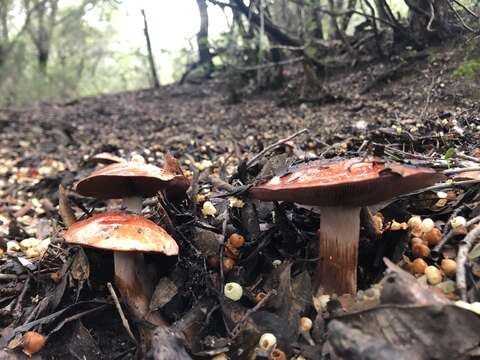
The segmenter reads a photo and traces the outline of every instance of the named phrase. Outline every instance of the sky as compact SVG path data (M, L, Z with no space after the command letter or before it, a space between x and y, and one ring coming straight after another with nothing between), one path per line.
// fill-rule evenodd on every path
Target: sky
M155 59L162 83L164 84L172 81L172 74L175 58L182 48L195 46L195 36L199 28L200 22L196 0L122 0L120 4L120 14L114 20L113 27L117 29L119 38L122 42L122 47L141 48L146 54L146 44L143 32L143 20L140 9L145 9ZM222 32L228 29L228 19L219 7L208 4L209 16L209 29L211 38L216 38Z

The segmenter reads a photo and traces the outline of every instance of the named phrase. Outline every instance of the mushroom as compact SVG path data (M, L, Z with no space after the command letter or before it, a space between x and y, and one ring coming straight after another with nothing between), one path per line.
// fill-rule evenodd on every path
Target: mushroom
M72 225L64 234L65 241L68 243L114 251L115 281L116 285L122 297L135 317L142 320L146 320L156 325L164 324L162 318L156 313L150 313L149 308L150 299L153 293L154 287L148 276L143 259L143 252L160 253L170 256L178 255L178 246L174 239L163 229L151 221L140 216L118 212L113 212L95 215L85 220L79 221Z
M122 162L109 165L95 171L87 177L81 180L76 184L75 191L81 195L94 197L100 199L123 198L123 204L128 210L140 214L142 206L142 197L150 197L155 195L160 190L164 189L173 195L179 197L184 195L189 186L189 181L185 176L176 174L172 172L163 170L153 165L130 162Z
M323 292L341 294L346 293L355 294L357 285L357 263L360 227L360 210L362 206L372 205L415 190L431 185L444 176L431 169L386 162L382 159L374 157L344 160L324 161L292 168L289 173L281 177L276 176L264 183L251 187L250 192L254 198L265 201L288 201L316 207L320 210L321 222L319 233L319 260L314 278L318 296Z

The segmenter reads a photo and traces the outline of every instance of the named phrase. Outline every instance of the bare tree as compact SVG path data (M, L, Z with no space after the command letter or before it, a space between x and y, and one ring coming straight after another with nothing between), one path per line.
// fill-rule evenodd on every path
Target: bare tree
M140 9L143 17L144 23L144 33L146 41L147 46L149 63L152 76L153 84L155 88L159 88L160 84L157 73L153 54L150 39L148 28L148 25L145 12L144 9Z

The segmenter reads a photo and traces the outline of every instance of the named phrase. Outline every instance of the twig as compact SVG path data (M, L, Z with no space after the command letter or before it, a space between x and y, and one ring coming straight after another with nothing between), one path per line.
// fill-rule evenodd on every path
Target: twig
M73 211L70 203L68 199L68 195L66 189L60 183L59 188L59 213L64 223L67 227L69 227L74 223L76 222L76 218Z
M434 185L426 188L421 189L417 191L399 196L400 197L405 197L413 195L422 193L428 191L433 191L440 190L457 186L463 185L476 184L480 183L480 180L464 180L466 181L461 181L455 182L451 184L447 184L443 183L438 185Z
M243 327L245 322L251 314L252 314L258 310L267 302L270 297L274 296L277 294L276 290L271 290L266 294L264 298L263 298L252 308L246 311L245 313L234 328L231 333L232 335L232 340L236 338L240 333L241 328Z
M119 302L119 300L117 296L111 283L107 281L107 286L110 293L114 302L121 319L122 323L122 324L130 337L132 338L135 343L137 342L132 332L127 319Z
M466 271L466 264L469 251L476 241L480 239L480 226L477 225L474 229L469 232L461 242L458 250L457 257L456 284L460 294L462 300L467 301Z
M8 274L4 274L0 273L0 281L3 280L8 280L6 281L15 280L22 280L28 277L26 276L28 275L22 275Z
M29 288L30 282L30 277L26 277L28 278L26 279L24 285L20 294L17 299L17 301L14 309L13 310L14 315L19 317L21 312L22 306L22 302Z
M478 158L464 154L457 154L459 153L455 154L455 157L461 158L467 160L478 163L480 163L480 158Z
M444 170L443 173L447 175L458 174L458 173L469 172L473 172L480 171L480 167L467 167L465 168L459 168Z
M262 157L267 153L271 151L277 147L304 133L308 133L308 129L305 128L287 137L288 138L281 139L273 144L270 145L265 148L260 152L246 162L247 167L250 167L254 165L258 159Z

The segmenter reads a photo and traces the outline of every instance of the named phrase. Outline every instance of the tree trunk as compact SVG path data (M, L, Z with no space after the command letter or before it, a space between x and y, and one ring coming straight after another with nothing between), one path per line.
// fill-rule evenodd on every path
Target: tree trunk
M211 71L213 66L212 61L212 56L209 49L209 41L208 36L209 20L206 0L196 0L198 6L200 17L200 28L197 34L198 56L199 61L198 61L200 65L207 65L209 74Z
M418 40L425 43L429 44L447 39L452 35L452 29L449 21L451 16L450 15L447 0L406 0L410 13L410 27Z
M153 55L149 34L147 21L144 9L140 9L144 20L144 34L146 39L148 54L149 61L152 77L154 88L159 88L160 84L157 73Z

